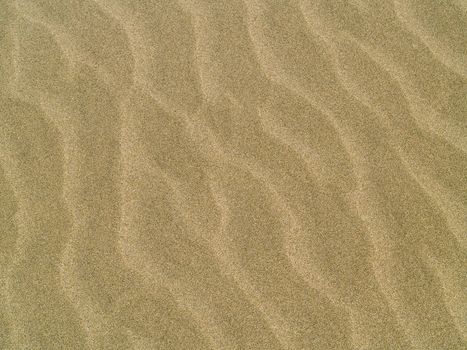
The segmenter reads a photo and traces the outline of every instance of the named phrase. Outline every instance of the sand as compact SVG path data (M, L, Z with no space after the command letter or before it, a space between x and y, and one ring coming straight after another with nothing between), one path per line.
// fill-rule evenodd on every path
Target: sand
M380 349L450 350L467 349L467 4L461 0L5 0L0 2L0 349L158 349L271 350L278 349L341 350Z

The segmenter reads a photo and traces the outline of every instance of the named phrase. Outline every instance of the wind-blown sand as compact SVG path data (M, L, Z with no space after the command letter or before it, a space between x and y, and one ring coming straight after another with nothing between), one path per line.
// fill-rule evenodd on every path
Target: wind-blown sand
M0 8L0 349L188 349L243 350L255 349L452 350L467 347L467 4L460 0L2 0Z

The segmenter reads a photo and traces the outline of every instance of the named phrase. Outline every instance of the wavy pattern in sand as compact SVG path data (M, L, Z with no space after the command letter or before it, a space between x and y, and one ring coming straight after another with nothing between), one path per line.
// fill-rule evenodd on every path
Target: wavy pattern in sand
M467 346L467 277L467 11L462 1L316 0L140 0L7 0L0 3L0 264L0 349L413 349L422 350L463 349Z

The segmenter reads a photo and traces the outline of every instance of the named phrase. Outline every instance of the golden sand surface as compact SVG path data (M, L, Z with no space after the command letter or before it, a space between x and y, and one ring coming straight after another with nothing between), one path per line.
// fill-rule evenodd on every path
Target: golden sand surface
M0 0L0 349L25 350L109 349L266 350L282 349L329 350L459 350L467 348L467 6L466 0Z

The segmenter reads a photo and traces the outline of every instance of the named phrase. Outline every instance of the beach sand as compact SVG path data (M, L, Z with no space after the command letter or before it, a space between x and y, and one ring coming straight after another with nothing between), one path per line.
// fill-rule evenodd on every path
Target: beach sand
M277 349L338 350L453 350L467 347L467 6L464 0L0 0L0 349L103 349L272 350Z

